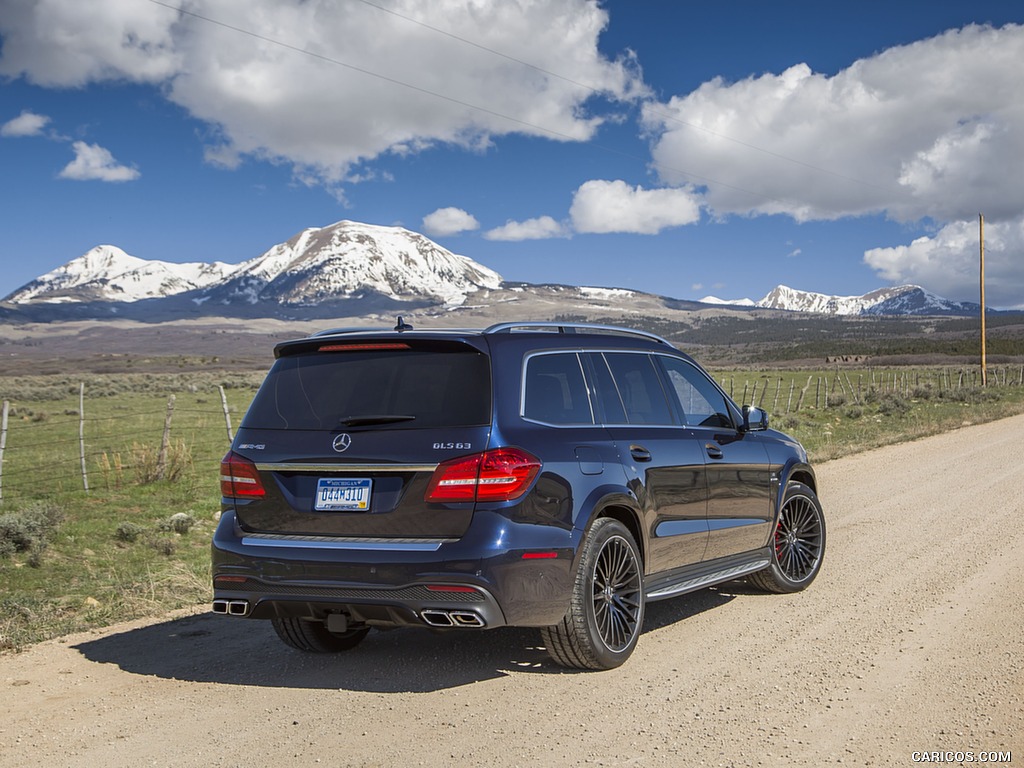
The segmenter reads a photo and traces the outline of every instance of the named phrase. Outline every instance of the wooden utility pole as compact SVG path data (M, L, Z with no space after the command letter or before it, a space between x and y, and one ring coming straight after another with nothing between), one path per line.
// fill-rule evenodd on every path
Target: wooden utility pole
M979 213L980 270L980 287L981 341L981 383L983 387L987 386L986 334L986 312L985 289L985 262L984 239L984 215Z

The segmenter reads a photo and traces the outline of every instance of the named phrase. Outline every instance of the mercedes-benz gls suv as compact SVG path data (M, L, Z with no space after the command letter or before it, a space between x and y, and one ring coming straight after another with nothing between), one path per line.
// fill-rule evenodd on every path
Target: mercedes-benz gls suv
M274 362L221 465L222 515L213 543L214 612L271 622L284 643L305 651L326 652L352 649L375 627L419 626L464 631L514 625L540 628L544 645L557 663L575 668L608 669L623 664L638 643L647 603L742 577L770 592L796 592L810 585L821 567L827 533L814 472L800 443L769 427L765 411L736 405L695 361L654 334L602 326L543 323L499 324L483 330L415 330L400 321L396 330L335 330L276 345Z

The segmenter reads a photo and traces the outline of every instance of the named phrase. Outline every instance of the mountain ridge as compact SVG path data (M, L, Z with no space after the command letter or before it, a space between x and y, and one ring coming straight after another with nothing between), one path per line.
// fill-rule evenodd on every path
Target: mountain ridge
M507 301L493 293L561 291L568 310L586 309L588 304L642 299L645 306L708 308L717 306L742 311L763 309L836 315L978 315L979 304L949 301L914 285L881 288L860 296L828 295L779 285L760 300L723 300L710 296L696 303L627 289L586 286L555 286L505 282L500 274L465 256L451 252L421 234L399 227L385 227L344 220L324 227L304 229L256 257L240 263L176 263L137 258L112 245L101 245L15 290L4 299L0 317L26 317L37 320L120 316L153 319L194 316L281 317L346 316L422 308L456 310L468 302Z

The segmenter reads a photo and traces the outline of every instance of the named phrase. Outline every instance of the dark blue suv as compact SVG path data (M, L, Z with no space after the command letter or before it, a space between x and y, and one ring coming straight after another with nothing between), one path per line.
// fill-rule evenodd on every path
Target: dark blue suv
M461 630L517 625L540 627L545 646L557 663L576 668L607 669L621 665L636 647L647 603L742 577L771 592L794 592L808 586L819 571L825 546L825 522L805 450L793 439L769 428L763 410L737 406L696 362L653 334L605 326L543 323L500 324L480 330L414 330L400 320L395 330L334 330L277 345L275 360L221 465L222 517L213 542L214 612L271 621L284 643L305 651L342 651L356 646L373 627L417 626Z

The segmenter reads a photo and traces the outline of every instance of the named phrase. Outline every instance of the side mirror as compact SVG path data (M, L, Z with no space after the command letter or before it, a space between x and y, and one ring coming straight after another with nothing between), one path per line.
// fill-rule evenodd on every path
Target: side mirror
M742 432L763 431L768 429L768 413L762 409L748 405L742 406L743 420Z

